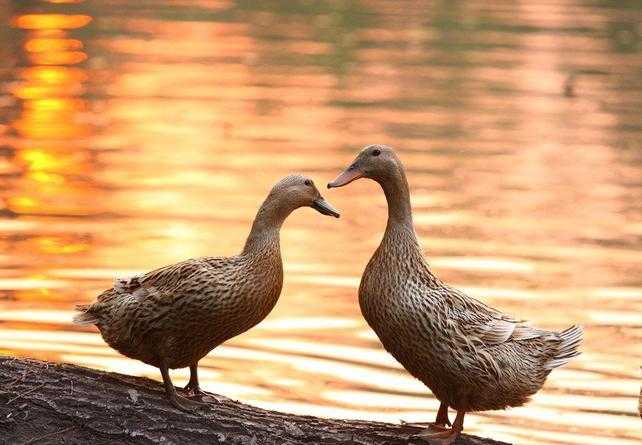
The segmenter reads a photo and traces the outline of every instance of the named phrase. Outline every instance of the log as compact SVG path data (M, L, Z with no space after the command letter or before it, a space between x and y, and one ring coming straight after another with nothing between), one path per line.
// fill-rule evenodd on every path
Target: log
M280 444L284 445L313 444L353 445L368 444L427 444L424 440L412 438L420 429L416 427L356 420L338 420L288 414L257 408L219 396L201 413L184 413L174 408L166 401L162 384L150 379L100 371L67 364L61 364L11 357L0 357L0 442L13 445L42 444L157 444ZM499 442L463 434L456 443L460 445L507 445Z

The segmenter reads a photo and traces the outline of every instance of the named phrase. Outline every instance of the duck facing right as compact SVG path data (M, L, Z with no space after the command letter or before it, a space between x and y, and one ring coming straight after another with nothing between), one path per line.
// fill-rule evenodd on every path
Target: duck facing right
M580 354L578 347L582 340L584 330L576 324L560 332L534 328L515 318L491 307L442 282L431 270L425 259L414 229L408 184L402 163L392 148L384 145L369 145L362 150L350 166L333 181L328 184L328 188L344 186L360 178L375 180L382 188L388 204L388 221L382 241L367 265L359 286L359 303L363 315L386 349L408 372L428 386L440 403L436 419L428 428L416 436L443 444L452 444L463 430L464 417L467 412L503 409L522 405L543 386L550 372ZM448 416L449 407L457 411L456 418L451 425Z

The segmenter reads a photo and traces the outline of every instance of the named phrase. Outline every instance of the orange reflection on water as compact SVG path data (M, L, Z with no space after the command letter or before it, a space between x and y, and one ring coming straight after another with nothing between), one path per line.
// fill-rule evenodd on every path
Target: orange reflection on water
M60 213L61 206L72 213L82 213L83 202L91 198L84 189L77 187L79 179L91 169L87 151L77 149L92 132L92 128L87 119L87 103L84 98L88 77L83 67L77 65L86 59L83 42L74 35L75 31L89 24L92 18L84 14L22 14L11 20L14 26L26 30L22 46L28 65L16 70L16 81L11 85L10 92L21 102L20 113L11 124L16 133L22 138L22 142L15 152L14 163L21 171L21 189L6 200L9 209L19 214L48 213ZM78 254L87 249L85 239L54 236L39 236L23 242L35 251L45 255Z
M87 74L81 68L67 67L33 66L21 70L20 77L30 82L47 83L47 84L71 86L79 84L87 80Z
M51 149L47 150L33 148L26 148L19 153L19 157L25 164L30 172L66 172L77 173L83 171L82 162L84 157L82 153L61 153Z
M642 438L636 411L641 346L640 222L640 97L634 83L641 68L639 54L616 52L602 28L617 21L613 9L584 6L569 0L553 0L551 9L523 1L511 11L492 2L421 2L412 10L394 2L351 2L351 11L317 12L299 4L296 15L280 1L258 7L259 2L159 1L159 12L139 2L92 2L91 12L100 18L100 33L79 32L92 21L72 0L66 14L25 14L13 20L22 43L11 48L25 65L12 70L15 79L6 85L16 102L10 155L1 159L12 173L4 200L17 217L0 219L0 320L0 347L3 351L158 378L158 370L121 356L107 347L94 329L71 325L73 305L90 301L117 276L127 276L190 257L237 254L266 191L281 176L294 171L309 173L321 187L367 142L387 142L397 147L408 171L417 230L431 266L446 281L488 303L540 327L554 329L581 322L588 332L581 357L552 374L545 387L525 408L469 415L465 427L471 432L519 444L628 444ZM308 208L295 212L284 225L282 235L285 281L281 299L267 321L210 353L200 362L203 387L266 407L307 414L395 421L431 421L438 405L435 398L386 353L359 313L357 295L360 276L385 227L386 205L379 187L361 180L348 188L323 194L343 211L341 221L325 220ZM561 87L569 68L609 72L581 81L588 94L564 98ZM167 12L173 8L191 8L180 20ZM90 122L109 121L109 128L99 132ZM187 370L179 371L176 383L186 380Z
M84 2L86 0L45 0L46 2L56 4L75 4Z
M57 51L55 52L40 52L30 53L29 56L33 63L43 65L72 65L80 63L87 59L86 53L79 51Z
M74 50L79 50L83 49L83 45L81 41L76 39L45 38L44 38L33 38L26 41L24 45L26 51L31 52L50 52Z
M13 25L16 27L29 30L54 29L64 30L82 28L91 22L92 18L88 15L74 14L24 14L13 19Z
M49 36L44 37L36 30L25 40L24 47L33 66L24 69L19 73L22 80L13 87L13 94L24 101L22 115L12 124L23 136L33 139L67 139L83 137L88 134L88 128L76 118L85 108L85 101L79 98L84 92L83 83L88 78L82 69L64 66L78 64L86 59L81 40L67 37L68 30L84 26L89 23L90 18L82 15L43 14L18 16L14 21L16 25L30 30L46 28Z

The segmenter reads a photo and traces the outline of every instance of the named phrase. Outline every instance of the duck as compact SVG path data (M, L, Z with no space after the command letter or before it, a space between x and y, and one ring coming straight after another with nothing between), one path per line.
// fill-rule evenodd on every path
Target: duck
M504 409L523 405L534 394L541 389L549 373L579 355L578 347L582 341L583 329L575 325L559 332L532 327L520 320L491 307L440 280L431 269L424 256L413 225L409 186L403 165L394 150L387 145L373 144L362 149L351 164L333 181L328 184L328 188L343 187L361 178L371 179L380 185L386 197L388 208L387 224L380 244L367 264L359 286L359 305L364 318L377 335L385 349L413 376L425 384L440 402L436 419L415 436L440 444L449 444L455 441L464 427L464 415L469 412ZM447 411L451 408L457 412L454 422L450 422Z
M125 356L159 368L168 400L174 407L184 411L193 411L204 408L204 403L192 399L203 395L198 378L198 361L220 344L245 332L260 322L271 312L280 295L283 282L283 269L280 248L280 229L286 218L299 207L311 207L322 214L339 218L339 212L323 198L312 180L298 173L282 178L271 190L257 212L242 252L230 257L203 257L190 259L139 275L114 280L113 287L102 292L92 304L78 305L74 322L83 325L95 325L108 345ZM168 369L190 368L190 380L184 388L192 398L186 398L178 395L171 381Z

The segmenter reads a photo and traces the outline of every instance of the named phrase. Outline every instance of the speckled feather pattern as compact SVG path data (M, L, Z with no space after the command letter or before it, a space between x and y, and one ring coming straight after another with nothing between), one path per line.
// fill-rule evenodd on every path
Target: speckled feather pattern
M400 171L380 181L388 200L389 210L388 224L382 241L366 267L359 289L359 300L362 313L385 347L411 374L426 384L440 401L459 411L476 411L498 409L522 405L541 388L551 369L564 364L579 353L577 349L582 337L581 327L574 326L560 333L533 328L445 284L432 273L424 257L412 225L408 188L401 164L397 163Z
M97 326L106 342L120 353L158 367L160 357L165 357L170 368L186 367L197 361L221 343L248 330L266 317L277 302L282 286L282 268L277 239L272 243L267 243L264 251L224 258L210 257L192 259L156 270L130 280L130 285L110 289L102 293L89 311L98 315Z
M124 355L158 367L164 362L170 368L186 367L196 363L211 350L225 341L246 331L264 319L276 304L282 288L283 273L279 239L280 228L286 217L295 209L310 203L321 196L309 179L299 175L290 175L275 185L258 212L242 253L232 257L207 257L192 259L158 269L139 276L115 280L114 286L100 294L94 304L78 306L81 313L74 318L77 323L95 324L108 344Z

